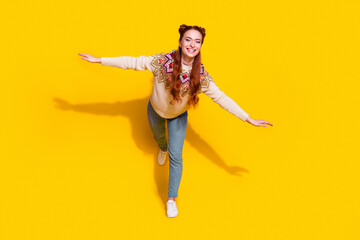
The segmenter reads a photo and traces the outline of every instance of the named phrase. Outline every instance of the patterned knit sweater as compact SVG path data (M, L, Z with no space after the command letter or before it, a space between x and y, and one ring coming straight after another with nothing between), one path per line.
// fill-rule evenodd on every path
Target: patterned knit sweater
M147 56L132 57L128 56L114 57L101 57L101 65L116 67L124 69L144 70L148 70L153 73L154 77L153 91L150 97L150 101L154 109L161 117L169 119L174 118L185 112L188 108L187 102L190 95L190 90L189 86L190 82L190 75L192 67L182 64L182 73L180 74L180 78L182 85L180 90L180 94L182 101L171 106L170 102L173 98L170 92L171 85L170 87L166 79L171 75L173 68L173 60L175 49L168 53L163 53ZM245 121L249 115L222 91L218 88L209 73L205 70L203 65L201 63L201 78L200 76L201 88L199 93L203 93L208 96L221 107L242 120Z

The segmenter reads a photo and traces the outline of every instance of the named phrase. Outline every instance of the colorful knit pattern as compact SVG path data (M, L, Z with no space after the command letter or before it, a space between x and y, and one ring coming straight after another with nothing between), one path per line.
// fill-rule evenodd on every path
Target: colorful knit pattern
M209 73L205 70L205 72L202 76L201 74L200 81L202 88L208 88L210 84L210 81L214 81L213 80Z
M171 88L171 84L166 80L170 78L173 71L173 67L174 57L175 50L173 50L168 53L162 53L156 54L154 58L150 64L154 69L153 73L159 84L160 83L164 82L166 88ZM183 97L189 93L190 93L190 73L184 70L180 75L181 84L182 84L180 91L180 95ZM200 74L200 78L201 88L209 88L210 81L214 81L209 74L204 68L204 64L201 64ZM201 93L203 89L201 89Z
M181 74L180 75L180 79L182 84L186 84L185 83L190 81L190 74L186 71Z
M163 56L167 59L164 64L163 64L167 74L169 74L173 72L173 64L174 54L175 50L173 50Z

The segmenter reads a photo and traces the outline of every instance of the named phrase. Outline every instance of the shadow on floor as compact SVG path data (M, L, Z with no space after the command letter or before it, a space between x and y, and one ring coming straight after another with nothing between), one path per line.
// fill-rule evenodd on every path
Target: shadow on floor
M129 118L131 125L131 133L133 140L137 147L147 154L153 154L155 163L157 163L158 148L151 131L147 118L147 105L150 97L145 98L139 99L124 102L102 103L72 104L65 100L58 98L53 99L58 109L100 115L115 116L120 116ZM233 175L240 176L244 172L249 172L245 169L238 166L229 166L220 156L194 129L188 121L187 130L185 140L199 152L216 165ZM166 203L167 199L168 175L168 167L160 166L158 164L154 164L154 177L159 195L164 204ZM169 161L168 160L166 164L167 166Z

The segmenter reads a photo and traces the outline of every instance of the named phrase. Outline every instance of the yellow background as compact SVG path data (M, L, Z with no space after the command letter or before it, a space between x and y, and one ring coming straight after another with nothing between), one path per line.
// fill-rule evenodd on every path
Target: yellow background
M9 1L1 6L1 97L0 239L77 239L243 239L247 240L344 239L359 239L360 205L359 122L359 4L355 1L132 1ZM203 63L219 87L254 119L263 119L273 123L273 127L255 127L226 112L205 95L201 94L199 108L189 111L189 122L183 153L184 168L177 201L179 214L177 218L167 218L165 211L168 181L168 163L163 167L157 165L156 159L158 148L152 137L146 116L146 105L152 89L152 74L147 71L123 70L81 60L78 52L98 57L137 56L167 52L177 48L178 27L183 24L203 26L207 32L202 50Z

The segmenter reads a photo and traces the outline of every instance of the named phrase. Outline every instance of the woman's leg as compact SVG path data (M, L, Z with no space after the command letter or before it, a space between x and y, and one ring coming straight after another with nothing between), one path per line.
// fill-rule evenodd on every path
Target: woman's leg
M185 136L187 125L187 119L188 115L187 111L175 118L171 119L167 119L168 130L169 140L168 150L169 154L169 181L168 198L174 198L178 196L178 191L182 174L183 165L182 164L182 153Z
M155 139L158 145L161 150L166 151L168 147L166 136L166 130L165 125L166 119L161 117L156 113L151 105L150 100L147 107L148 120Z

